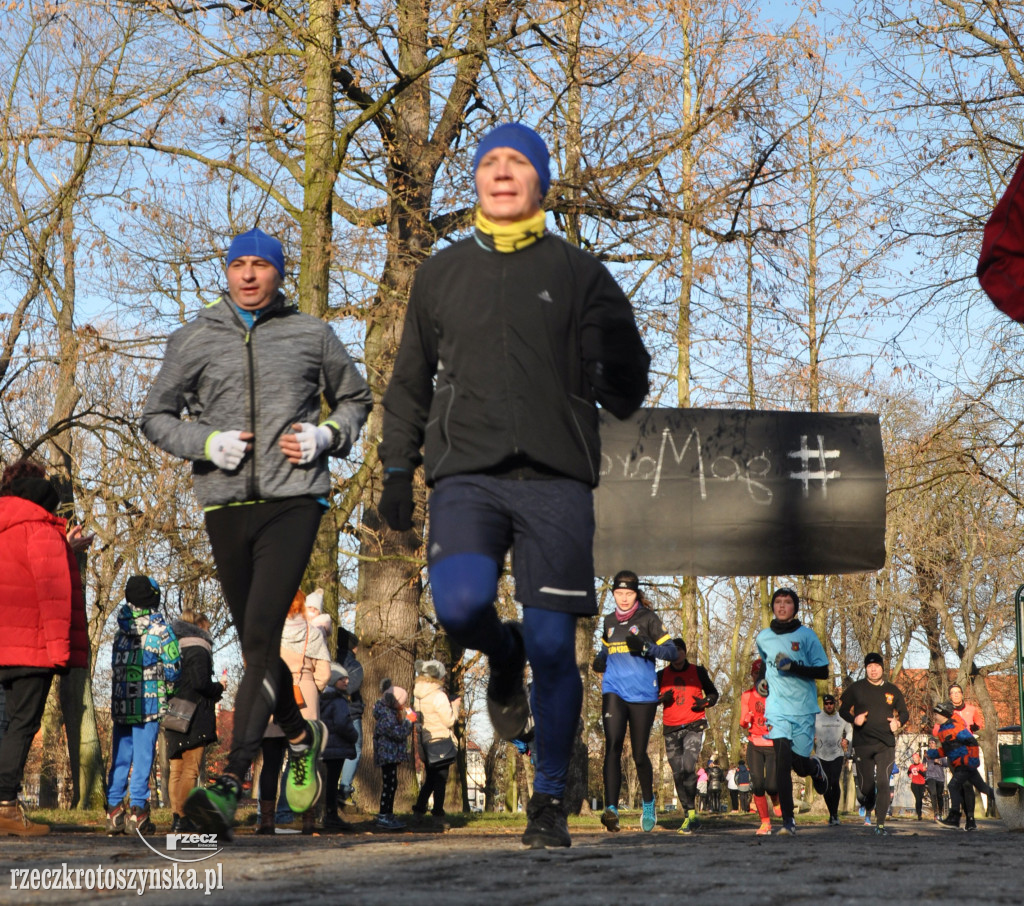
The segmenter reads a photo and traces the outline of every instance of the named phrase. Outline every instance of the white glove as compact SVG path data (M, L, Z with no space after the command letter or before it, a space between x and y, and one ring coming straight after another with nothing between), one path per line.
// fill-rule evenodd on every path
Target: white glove
M331 446L333 438L333 433L327 425L315 426L310 423L300 423L300 430L296 431L294 435L296 440L299 445L301 453L299 464L303 465L312 462Z
M233 471L239 466L248 449L248 442L240 438L242 432L238 430L223 432L217 432L206 441L206 451L208 459L214 463L218 468L227 471Z

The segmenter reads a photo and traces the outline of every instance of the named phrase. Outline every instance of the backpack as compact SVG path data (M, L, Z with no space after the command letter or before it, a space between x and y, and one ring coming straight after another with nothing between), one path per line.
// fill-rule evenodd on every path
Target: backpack
M738 767L736 772L735 779L737 786L741 792L749 792L751 781L750 773L745 764Z

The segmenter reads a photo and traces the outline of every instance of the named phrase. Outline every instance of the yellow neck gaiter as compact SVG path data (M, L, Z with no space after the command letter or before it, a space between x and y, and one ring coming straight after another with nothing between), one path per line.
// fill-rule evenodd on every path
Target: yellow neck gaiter
M477 206L475 217L475 224L477 231L477 240L487 249L504 253L516 252L533 244L545 234L545 212L542 210L532 217L509 225L499 225L487 219Z

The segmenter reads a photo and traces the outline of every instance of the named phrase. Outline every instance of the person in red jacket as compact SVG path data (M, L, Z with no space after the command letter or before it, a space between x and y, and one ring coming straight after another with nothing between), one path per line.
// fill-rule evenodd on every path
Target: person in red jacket
M678 833L689 834L699 826L695 806L697 786L697 769L707 724L706 709L717 704L719 694L705 667L688 662L685 643L680 637L672 640L677 652L677 659L657 673L659 701L663 706L663 723L666 754L672 771L680 808L685 816Z
M963 688L958 684L952 684L949 688L949 699L953 704L955 712L961 717L968 729L973 734L984 728L985 723L982 711L976 704L965 701Z
M5 692L8 727L0 742L0 834L33 836L49 833L49 826L28 820L18 800L24 769L33 738L39 729L53 676L70 668L87 666L88 643L83 592L75 554L86 549L94 538L77 527L67 531L65 521L55 514L60 498L41 465L24 459L7 467L0 478L0 682Z

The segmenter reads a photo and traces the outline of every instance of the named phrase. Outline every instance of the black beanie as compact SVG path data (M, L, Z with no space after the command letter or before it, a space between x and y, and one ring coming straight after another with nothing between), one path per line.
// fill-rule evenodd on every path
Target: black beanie
M152 579L143 575L132 575L125 585L125 600L135 608L141 610L155 610L159 608L161 597L159 585Z

